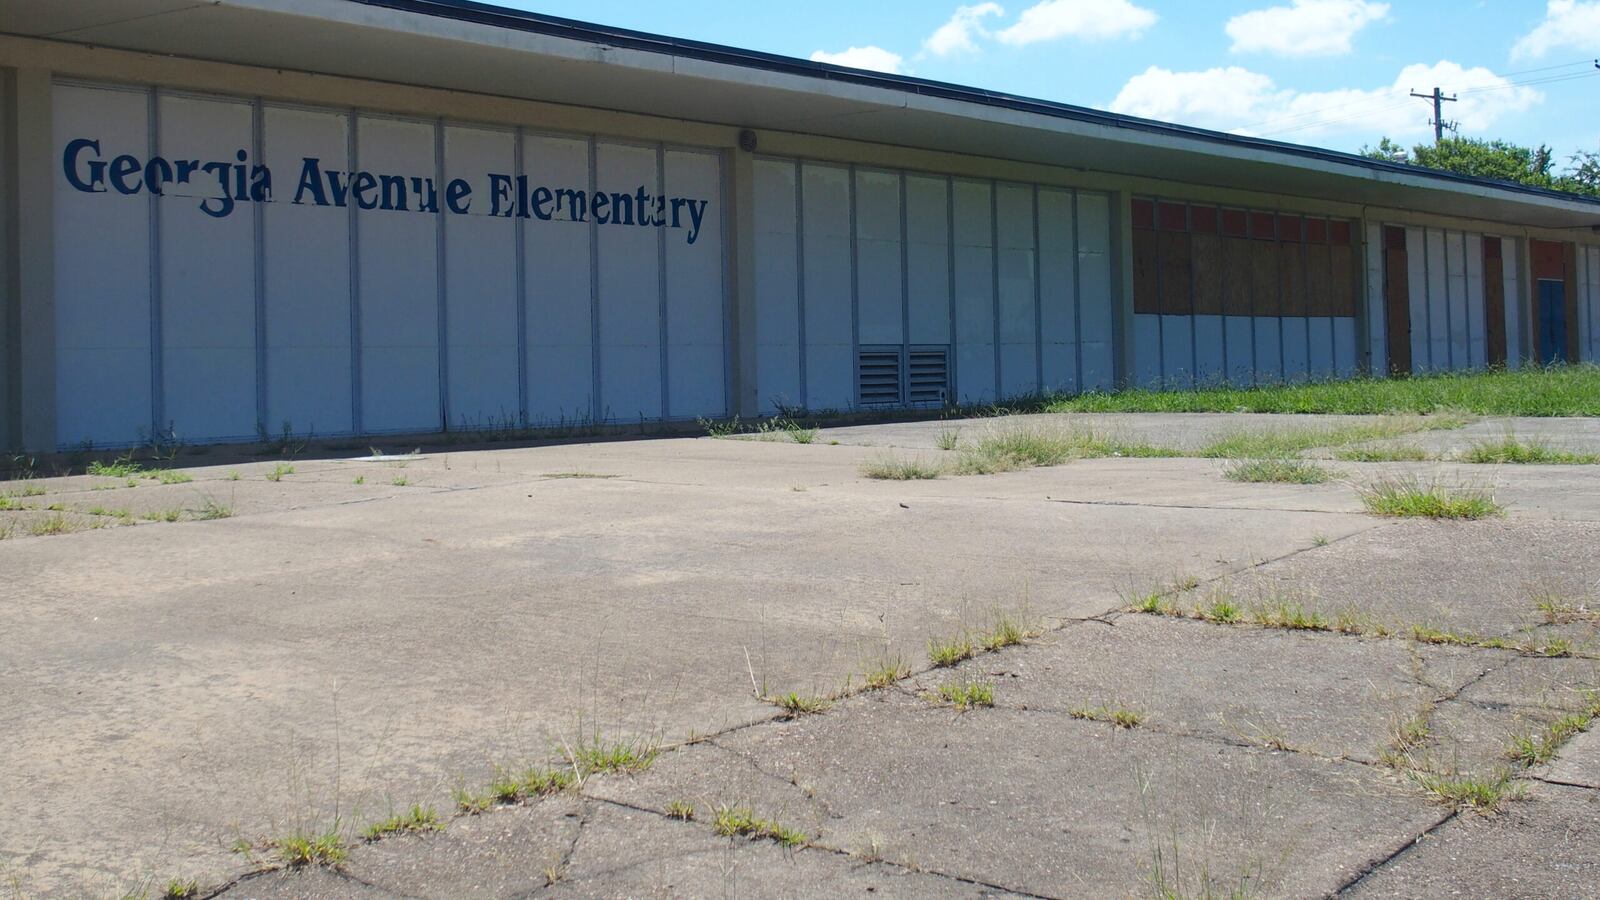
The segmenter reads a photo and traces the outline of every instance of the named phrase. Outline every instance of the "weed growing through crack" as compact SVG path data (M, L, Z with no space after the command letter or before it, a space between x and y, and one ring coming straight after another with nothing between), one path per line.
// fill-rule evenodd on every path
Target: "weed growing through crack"
M95 460L88 463L85 470L87 475L117 478L131 478L143 476L148 472L143 465L133 460L131 456L125 456L108 463Z
M1250 611L1253 619L1258 625L1293 630L1322 631L1331 630L1327 621L1316 611L1307 609L1300 601L1286 598L1277 599L1257 605Z
M173 878L169 880L160 895L163 900L189 900L199 896L199 882L194 879L185 880Z
M963 711L979 707L992 707L994 703L994 691L992 683L954 680L942 684L933 692L926 696L933 701Z
M1270 483L1321 484L1330 480L1333 474L1326 468L1311 461L1289 458L1231 459L1224 468L1223 473L1228 480L1247 483Z
M335 828L319 834L296 832L270 842L270 847L276 852L283 863L292 867L315 865L335 865L344 861L348 857L349 847Z
M67 534L80 530L78 525L58 512L51 516L33 523L29 529L29 533L35 536L49 536Z
M876 480L930 480L939 478L943 473L943 467L928 463L918 458L910 458L900 457L893 454L883 454L869 459L861 464L859 471L863 477Z
M674 800L667 803L666 814L670 818L685 822L695 820L695 808L693 804L682 800Z
M413 805L408 811L393 815L388 818L370 825L364 830L363 835L367 840L374 840L390 834L416 833L443 830L445 826L432 806Z
M268 472L265 477L268 481L275 482L281 482L285 476L293 474L295 470L293 465L285 463L280 463L275 466L272 471Z
M1532 598L1535 608L1542 613L1547 624L1569 624L1581 622L1588 622L1600 624L1600 608L1591 608L1586 602L1575 599L1551 587L1542 587L1535 590Z
M817 714L824 712L833 706L833 701L824 697L813 695L803 695L792 691L771 700L774 704L784 711L789 717Z
M938 434L936 440L936 446L943 451L955 451L960 445L960 428L947 428L941 430Z
M1131 729L1143 723L1146 717L1144 713L1119 706L1105 705L1092 707L1085 705L1069 710L1069 716L1074 719L1094 721L1111 724L1122 729Z
M801 847L809 842L809 837L803 832L783 825L773 820L757 817L750 806L738 806L724 805L716 807L713 828L715 834L727 837L745 836L751 839L769 839L789 848Z
M1497 441L1477 443L1459 456L1460 461L1479 464L1532 464L1587 465L1600 464L1600 454L1558 450L1541 441L1525 441L1509 434Z
M1489 775L1472 775L1464 774L1442 775L1424 772L1411 772L1413 780L1434 800L1456 810L1470 810L1486 816L1493 815L1505 801L1521 798L1525 786L1514 781L1509 771L1501 770Z
M1235 624L1243 619L1243 610L1227 596L1218 596L1207 606L1202 609L1201 618L1210 621L1226 624Z
M233 507L219 502L213 497L209 495L203 495L203 500L199 509L193 511L194 517L198 520L214 520L232 517L234 513Z
M1336 459L1349 462L1413 462L1426 461L1432 458L1428 451L1414 445L1403 445L1390 447L1360 447L1337 450L1333 454Z
M1505 508L1495 501L1491 492L1484 488L1472 486L1447 486L1436 480L1424 482L1414 476L1379 480L1358 488L1359 495L1368 512L1385 517L1417 517L1454 520L1475 520L1501 515Z
M409 485L409 479L402 475L396 475L391 481L391 486L404 487Z
M174 470L163 469L156 471L149 476L153 478L160 483L166 485L179 484L193 482L193 477L183 472Z
M595 734L577 745L565 748L567 757L580 779L596 774L608 772L633 772L642 771L650 767L660 752L658 744L652 740L640 739L612 741Z
M992 618L990 627L978 636L979 642L983 649L992 652L1008 647L1019 645L1042 634L1043 629L1036 625L1004 613L996 613Z
M878 690L887 688L909 675L909 669L900 657L884 658L873 664L863 676L865 687L870 690Z
M928 642L928 658L935 667L944 667L953 666L975 655L976 648L969 637L965 634L948 639L930 638Z

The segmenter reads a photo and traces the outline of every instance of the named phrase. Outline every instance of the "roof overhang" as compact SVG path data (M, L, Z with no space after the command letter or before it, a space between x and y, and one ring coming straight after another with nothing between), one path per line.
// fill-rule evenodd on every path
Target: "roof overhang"
M881 75L766 54L578 23L456 0L75 0L71 3L0 0L0 29L13 34L169 55L472 92L751 128L786 131L1080 169L1552 228L1588 229L1600 224L1600 202L1517 185L1420 170L1319 149L1241 137L910 78Z

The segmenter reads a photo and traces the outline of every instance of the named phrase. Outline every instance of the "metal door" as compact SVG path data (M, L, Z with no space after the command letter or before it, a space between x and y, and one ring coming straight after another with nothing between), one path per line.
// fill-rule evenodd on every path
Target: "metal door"
M1558 362L1567 362L1567 335L1565 282L1540 278L1538 282L1538 357L1541 364L1550 364Z

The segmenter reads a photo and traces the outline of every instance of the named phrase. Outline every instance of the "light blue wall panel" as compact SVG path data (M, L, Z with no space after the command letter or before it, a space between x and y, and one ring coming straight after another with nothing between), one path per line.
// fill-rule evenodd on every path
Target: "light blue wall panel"
M1119 294L1112 286L1110 203L1107 195L1081 192L1076 195L1079 281L1079 306L1081 333L1083 390L1104 390L1112 387L1115 379L1114 363L1113 320L1119 313Z
M1520 367L1522 360L1522 287L1519 277L1520 246L1515 239L1502 239L1503 290L1505 313L1505 325L1507 340L1507 367L1514 369Z
M901 217L900 175L894 172L858 168L855 174L855 200L858 325L860 344L898 344L904 341Z
M54 188L55 289L57 441L63 448L84 444L132 444L148 437L153 424L151 336L150 198L145 194L126 195L113 190L85 194L58 177ZM77 138L100 141L99 160L108 161L126 153L144 159L149 153L149 96L143 92L96 89L59 85L54 88L54 141L59 150ZM94 265L84 264L91 253Z
M1195 347L1194 380L1201 385L1214 385L1226 381L1225 346L1225 331L1223 317L1218 315L1196 315L1193 320Z
M1466 318L1468 341L1468 365L1474 369L1484 369L1487 365L1487 345L1483 255L1483 236L1476 234L1467 235L1465 244L1466 256Z
M596 225L598 288L601 419L620 422L660 418L663 411L661 358L660 251L657 229L625 224L600 224ZM656 150L652 147L603 142L596 143L596 192L635 195L639 187L652 197L660 192ZM598 222L601 215L632 218L636 224L638 211L618 205L597 213L591 200L591 216Z
M1075 236L1073 232L1073 198L1071 192L1040 187L1038 194L1040 307L1043 384L1044 391L1075 393L1080 389L1077 362L1077 317Z
M951 320L949 191L947 179L908 175L906 181L907 224L908 230L907 260L910 342L914 344L946 345L950 343L950 324Z
M1354 317L1335 317L1331 320L1333 337L1335 375L1341 378L1355 377L1360 371L1358 323Z
M1162 337L1161 332L1162 322L1160 316L1149 314L1135 314L1133 326L1133 382L1140 387L1159 389L1164 385L1163 370Z
M755 165L755 212L756 374L759 409L766 415L780 408L804 406L801 376L798 209L798 164L785 160L756 160Z
M1364 253L1365 262L1367 345L1372 373L1388 373L1386 318L1386 305L1384 285L1385 269L1383 227L1380 223L1370 223L1366 226Z
M1281 383L1285 380L1284 353L1280 320L1272 317L1257 317L1252 319L1256 362L1255 378L1258 383L1267 384Z
M1015 397L1037 393L1039 389L1038 328L1034 200L1032 186L1001 183L996 188L999 334L1001 355L1001 397Z
M295 205L296 184L286 179L275 185L274 200L262 209L265 367L267 411L264 424L268 431L323 435L349 433L353 426L349 210L317 205L306 198ZM341 113L269 106L262 111L264 160L273 173L297 173L308 156L329 169L348 171L349 116Z
M1255 381L1254 342L1254 319L1243 316L1224 316L1224 327L1227 344L1227 380L1234 385L1248 385Z
M1281 341L1284 379L1289 382L1303 382L1310 376L1309 324L1306 317L1287 316L1280 319Z
M1193 347L1193 318L1188 316L1164 315L1160 317L1161 323L1161 346L1162 386L1172 389L1187 388L1193 386L1195 369Z
M813 410L851 409L856 400L853 322L854 318L851 255L851 178L848 168L806 163L802 165L802 216L803 230L806 403Z
M992 229L991 184L957 179L954 183L955 219L956 389L956 396L962 402L981 402L995 399L997 395L995 341L994 251Z
M168 184L158 203L162 353L163 421L156 423L182 440L248 439L257 432L255 260L255 224L252 207L236 209L226 216L213 216L201 208L207 203L215 212L237 192L234 179L196 172L187 183ZM157 103L158 153L168 159L233 160L239 151L251 152L254 144L253 109L248 103L162 94Z
M1409 320L1411 333L1412 371L1418 373L1429 372L1431 355L1430 324L1428 243L1423 229L1408 226L1405 230L1407 248Z
M588 221L576 221L568 204L561 206L548 221L533 217L524 222L526 362L528 417L532 423L587 421L594 417L594 363L592 339L592 242ZM589 142L579 139L526 135L523 139L523 167L531 183L586 190L590 180Z
M665 233L666 265L667 350L669 415L678 419L724 415L727 411L725 330L725 298L723 274L723 232L720 159L715 153L675 151L665 151L666 195L707 200L704 222L694 244L688 244L686 232L674 230Z
M444 130L444 158L445 184L458 178L472 186L474 193L466 214L449 214L442 217L445 230L447 403L448 428L480 429L519 421L522 414L518 335L517 226L512 216L494 216L494 201L487 175L493 173L515 177L517 137L514 132L451 126ZM500 199L500 212L515 214L510 198Z
M1461 232L1446 232L1447 314L1449 344L1447 354L1448 366L1451 370L1468 368L1470 364L1470 340L1468 314L1465 237Z
M442 426L439 369L438 216L416 211L416 196L404 194L406 209L363 208L356 212L360 300L362 423L367 432L437 431ZM368 172L425 175L435 172L435 128L429 123L360 116L357 121L357 167ZM375 201L380 190L352 190L352 202Z
M1308 334L1308 375L1313 380L1326 380L1333 377L1336 371L1333 317L1317 316L1306 319Z
M1451 365L1450 315L1447 246L1444 232L1428 228L1425 239L1427 344L1427 363L1429 371L1446 371Z

